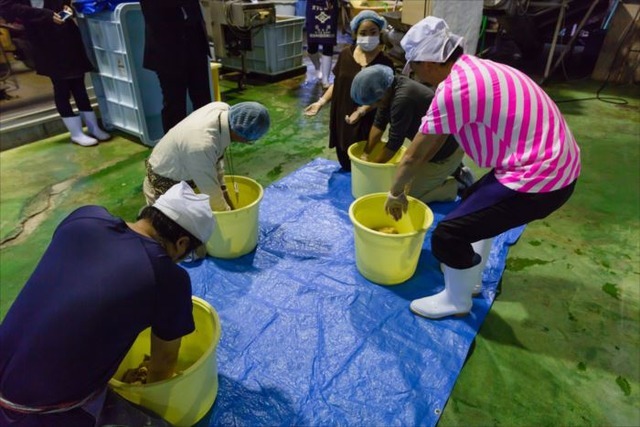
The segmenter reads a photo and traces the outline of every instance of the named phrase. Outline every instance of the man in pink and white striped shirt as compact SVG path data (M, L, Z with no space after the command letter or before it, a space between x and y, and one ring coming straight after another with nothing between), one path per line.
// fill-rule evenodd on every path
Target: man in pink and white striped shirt
M444 142L448 134L453 134L466 154L480 166L493 169L467 191L461 204L441 221L433 232L431 243L434 256L444 264L445 290L435 295L412 301L410 308L416 314L430 318L467 314L472 308L472 294L481 292L481 278L493 237L507 230L547 216L564 204L573 192L580 170L580 151L568 126L555 104L542 89L523 73L506 65L462 54L462 37L452 34L443 19L428 17L413 26L401 41L407 60L405 71L411 68L419 80L437 87L434 99L400 165L385 206L388 213L398 220L408 207L405 192L419 169L428 166L428 161Z

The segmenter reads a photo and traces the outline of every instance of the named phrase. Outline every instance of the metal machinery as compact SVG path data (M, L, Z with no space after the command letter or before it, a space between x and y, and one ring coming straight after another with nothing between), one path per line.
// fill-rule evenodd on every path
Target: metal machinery
M517 45L525 50L538 50L542 51L544 39L550 37L550 48L547 58L543 77L540 83L544 82L549 76L561 63L564 57L571 49L582 29L597 8L605 12L609 2L601 0L545 0L541 1L527 0L483 0L485 15L502 15L499 21L505 32L510 34L517 41ZM552 61L558 47L557 43L562 26L566 26L568 21L576 23L571 39L562 49L552 68ZM544 29L554 27L552 35ZM554 26L553 12L557 12Z
M223 58L233 56L240 56L242 60L242 69L240 79L238 83L240 89L244 88L244 82L246 74L246 70L244 57L246 52L252 50L252 32L255 28L275 23L276 19L275 3L269 1L255 0L200 0L203 10L209 41L213 43L216 58Z

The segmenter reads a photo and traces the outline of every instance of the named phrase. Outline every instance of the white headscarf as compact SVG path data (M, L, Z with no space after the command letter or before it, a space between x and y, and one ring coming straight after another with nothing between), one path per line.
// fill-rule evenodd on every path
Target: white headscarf
M402 73L407 74L409 70L409 65L411 61L419 61L440 63L444 63L455 49L463 43L464 38L450 32L449 28L445 21L439 18L429 16L412 26L403 38L400 43L405 53L406 63Z

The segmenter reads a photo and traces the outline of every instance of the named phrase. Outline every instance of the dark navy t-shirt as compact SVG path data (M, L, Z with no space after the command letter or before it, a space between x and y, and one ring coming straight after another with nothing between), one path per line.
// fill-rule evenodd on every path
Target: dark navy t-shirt
M31 406L51 405L83 399L105 385L115 372L120 362L140 332L151 325L155 335L164 340L176 339L194 330L190 279L186 271L174 263L158 243L131 230L122 219L113 216L100 206L86 206L76 210L61 223L53 235L52 241L32 275L8 312L0 328L0 394L14 403Z

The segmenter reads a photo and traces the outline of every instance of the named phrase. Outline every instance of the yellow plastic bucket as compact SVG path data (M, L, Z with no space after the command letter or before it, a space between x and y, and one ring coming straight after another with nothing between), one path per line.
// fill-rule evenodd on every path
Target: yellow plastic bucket
M150 355L150 328L141 332L119 367L115 375L109 382L109 387L126 399L153 411L175 426L191 426L196 423L207 413L214 403L218 389L216 349L221 336L221 327L217 313L210 304L199 298L193 297L193 313L196 330L182 339L177 368L178 374L170 379L148 384L130 384L119 381L126 371L138 367L146 355Z
M263 187L256 181L247 177L227 175L225 181L235 210L229 211L214 211L213 214L216 220L216 224L213 233L206 246L208 254L216 258L230 259L242 256L254 250L257 245L259 228L258 220L259 204L264 195Z
M387 192L391 186L399 163L406 150L405 147L401 147L391 159L386 163L375 163L361 160L360 156L363 152L367 142L358 142L350 146L348 150L348 154L351 161L351 172L352 194L355 199L365 195L380 192ZM384 148L384 144L377 144L370 156L374 156L378 152Z
M415 272L426 232L433 222L433 214L429 207L419 200L408 196L409 203L408 210L399 221L395 220L383 210L388 193L376 193L360 197L351 204L349 210L349 215L354 227L354 237L357 268L364 277L373 282L383 285L393 285L402 283L412 277ZM399 234L388 234L377 230L390 226Z

